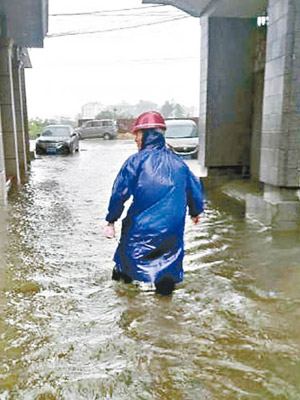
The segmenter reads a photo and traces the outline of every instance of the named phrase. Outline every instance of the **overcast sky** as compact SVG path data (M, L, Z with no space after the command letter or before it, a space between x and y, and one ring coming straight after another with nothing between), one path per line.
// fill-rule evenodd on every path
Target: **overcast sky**
M199 104L200 46L200 25L198 20L173 7L165 6L142 5L141 0L49 0L49 34L54 36L45 39L44 49L29 49L33 69L26 69L26 77L29 118L47 118L55 116L65 116L74 117L81 112L81 107L88 102L97 101L105 105L114 104L124 101L134 104L140 100L149 100L161 105L167 100L173 100L188 107L193 106L197 108ZM79 15L55 15L65 13L79 13ZM122 28L143 25L130 29ZM156 23L168 20L172 22ZM55 36L61 34L65 36Z

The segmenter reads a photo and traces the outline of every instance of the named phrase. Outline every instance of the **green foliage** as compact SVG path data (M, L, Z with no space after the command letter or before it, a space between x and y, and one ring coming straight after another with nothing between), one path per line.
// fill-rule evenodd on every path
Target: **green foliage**
M166 118L184 118L188 117L188 114L184 107L180 104L173 101L166 101L162 106L160 110L161 114Z
M101 111L101 112L96 115L95 119L115 119L115 120L124 118L128 118L128 115L127 115L122 112L121 112L114 108L113 110L110 109Z
M38 134L40 134L45 126L52 124L62 124L71 125L74 127L76 126L76 122L65 117L61 117L58 119L47 119L43 120L39 118L30 119L28 124L29 130L29 138L32 139L36 139Z
M144 112L149 111L155 111L159 109L159 107L156 103L146 100L140 100L138 104L136 104L134 109L135 113L136 117L137 116Z
M138 104L132 105L125 102L109 106L97 114L94 119L128 119L135 118L142 113L150 110L159 112L166 118L185 118L190 117L188 108L181 104L177 103L173 100L166 100L161 107L157 104L151 101L145 100L139 100Z
M160 110L162 115L166 118L171 117L174 109L174 104L168 101L166 101L162 106Z
M95 119L114 119L118 118L116 112L111 110L104 110L102 111L96 115Z
M176 102L174 109L174 117L177 118L183 118L187 116L185 111L182 105L181 105L177 103Z
M29 122L29 135L30 139L34 139L36 138L38 134L40 134L42 130L48 123L48 121L46 120L42 120L38 118L34 118L36 119L30 119Z

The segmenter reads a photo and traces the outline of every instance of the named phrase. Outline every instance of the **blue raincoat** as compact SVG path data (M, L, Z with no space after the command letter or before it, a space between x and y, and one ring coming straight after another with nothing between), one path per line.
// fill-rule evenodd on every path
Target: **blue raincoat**
M133 200L126 217L122 222L122 228L120 241L114 256L117 269L135 280L150 282L154 285L161 277L168 277L179 283L183 280L183 271L182 264L184 253L184 244L183 239L186 211L188 206L190 216L195 217L203 211L203 191L200 182L191 172L186 164L176 155L166 148L164 136L152 129L144 131L142 149L137 153L129 157L120 170L115 180L113 187L106 219L109 222L115 222L121 215L124 208L124 203L132 196Z

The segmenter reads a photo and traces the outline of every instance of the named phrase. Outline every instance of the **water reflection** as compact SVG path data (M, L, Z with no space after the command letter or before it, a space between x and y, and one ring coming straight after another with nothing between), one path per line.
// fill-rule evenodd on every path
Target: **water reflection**
M103 240L100 234L113 179L124 159L135 150L129 143L95 141L83 141L80 154L68 157L40 157L33 162L29 181L23 190L10 195L8 220L0 224L7 242L1 241L1 255L2 259L0 305L0 399L71 399L199 399L203 400L262 399L298 399L300 391L299 261L300 257L299 235L275 233L243 218L242 214L229 209L223 210L209 198L206 210L198 226L187 220L186 232L185 282L175 291L173 298L159 298L149 286L127 285L111 282L112 256L117 240Z

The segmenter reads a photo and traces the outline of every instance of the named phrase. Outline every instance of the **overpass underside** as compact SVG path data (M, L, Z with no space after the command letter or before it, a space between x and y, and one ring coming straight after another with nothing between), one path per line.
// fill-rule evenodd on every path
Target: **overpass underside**
M0 0L0 204L5 204L8 188L11 183L19 184L25 181L29 159L30 159L26 94L24 68L31 67L27 47L42 47L44 38L47 31L48 9L48 0Z
M290 229L299 228L300 150L300 0L143 0L143 3L167 4L175 6L196 17L200 17L201 33L200 138L200 151L199 160L201 165L207 167L209 182L219 184L223 179L240 178L256 181L263 188L261 196L247 196L247 212L280 229ZM268 15L267 25L264 18L257 18Z

